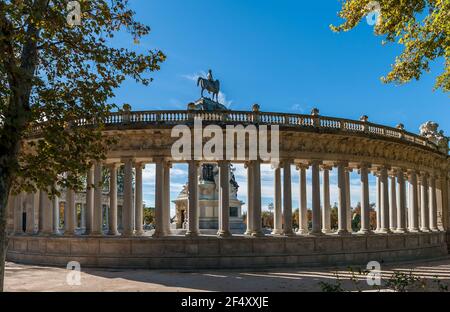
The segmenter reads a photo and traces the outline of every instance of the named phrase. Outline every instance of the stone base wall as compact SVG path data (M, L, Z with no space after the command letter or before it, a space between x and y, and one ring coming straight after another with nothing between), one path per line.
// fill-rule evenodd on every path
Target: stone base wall
M447 245L449 253L450 255L450 231L447 231L446 236Z
M347 237L334 235L299 237L274 237L252 238L237 236L229 238L220 238L204 236L196 238L172 237L158 239L152 238L76 237L11 236L7 256L8 261L32 264L64 266L71 261L79 261L82 267L169 269L260 268L307 266L366 265L369 261L390 262L437 258L448 254L446 232L432 233L353 235Z

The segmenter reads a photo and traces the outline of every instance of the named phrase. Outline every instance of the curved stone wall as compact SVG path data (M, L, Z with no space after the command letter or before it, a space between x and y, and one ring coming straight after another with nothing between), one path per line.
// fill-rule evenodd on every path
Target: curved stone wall
M45 237L11 236L7 260L33 264L64 266L71 261L77 261L84 267L169 269L250 268L301 266L328 266L352 264L365 266L369 261L389 262L437 258L448 254L443 232L410 234L333 236L307 237L273 237L255 238L237 237L227 238L205 237L191 238L173 237L157 239L151 238Z

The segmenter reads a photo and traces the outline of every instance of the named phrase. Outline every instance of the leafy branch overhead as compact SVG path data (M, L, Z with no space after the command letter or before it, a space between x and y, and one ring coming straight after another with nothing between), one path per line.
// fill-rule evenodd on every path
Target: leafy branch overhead
M443 70L436 79L435 89L441 89L445 92L450 91L450 0L424 0L402 1L381 0L377 1L363 0L344 0L339 16L345 20L340 26L330 26L336 32L348 31L356 27L361 20L376 9L379 18L374 26L375 33L385 37L387 42L396 42L404 47L403 52L396 58L391 70L381 81L388 83L392 82L401 84L420 79L422 72L430 72L430 63L439 59L443 60L444 66Z
M88 160L99 160L104 158L106 147L113 142L103 140L101 133L102 127L95 129L68 126L73 119L101 121L110 110L118 106L109 102L114 95L114 91L128 77L147 86L152 80L151 73L160 69L160 65L166 57L159 49L138 53L133 43L150 34L150 28L136 21L134 12L130 10L126 0L96 1L80 0L81 24L72 26L67 23L67 0L0 0L0 111L2 123L0 135L4 149L15 149L14 142L16 137L22 142L15 159L10 157L4 165L14 171L15 188L29 191L53 185L56 179L62 188L66 186L78 188L82 185L78 178L61 176L62 172L72 172L73 176L82 175L88 167ZM128 47L116 47L113 39L117 34L126 32L131 38ZM22 140L38 124L43 133L39 139L29 142Z

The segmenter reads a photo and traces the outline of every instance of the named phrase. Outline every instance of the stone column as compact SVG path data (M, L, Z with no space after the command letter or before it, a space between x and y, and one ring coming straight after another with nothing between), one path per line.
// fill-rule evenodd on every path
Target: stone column
M369 190L369 183L368 179L369 169L369 164L363 163L359 166L360 175L361 189L361 227L359 233L366 234L371 232L370 225L370 213Z
M53 212L50 199L48 193L44 190L40 190L39 203L39 220L40 218L39 226L39 232L42 234L49 235L53 233Z
M171 232L170 225L170 193L170 172L172 165L170 162L165 162L164 169L164 199L163 220L163 225L164 231L168 236Z
M292 227L292 198L291 175L291 161L285 161L282 163L283 169L283 214L284 220L283 235L288 236L293 236L294 234Z
M144 234L143 225L143 189L142 170L146 167L141 163L135 163L135 235L140 236Z
M401 233L405 233L406 229L406 190L404 176L404 170L400 168L397 171L397 190L398 188L397 195L397 227L396 232Z
M23 228L23 198L24 196L22 192L21 194L17 194L14 199L14 232L17 236L17 234L22 234L24 233Z
M117 222L118 217L117 194L117 174L118 164L110 164L109 167L110 176L109 183L109 192L110 206L108 212L108 217L109 221L108 224L109 226L108 231L108 235L119 235L118 228L118 220Z
M281 197L281 170L279 166L277 166L274 170L274 228L272 234L277 235L283 234L282 229L282 212Z
M429 202L428 193L429 189L428 184L428 173L424 172L422 172L420 177L421 179L421 225L420 230L423 232L429 232Z
M100 162L96 162L94 168L94 202L93 221L94 219L92 233L94 235L103 235L103 215L102 192L103 187L102 172L102 165Z
M323 200L322 223L322 232L325 233L331 233L331 215L330 198L329 175L329 171L333 169L332 168L331 166L324 165L323 167L322 165L323 175Z
M338 175L338 234L344 235L349 233L347 225L347 203L345 171L345 167L347 164L343 162L337 163Z
M94 171L93 166L91 166L87 173L87 179L86 200L86 220L85 222L86 226L85 233L88 234L92 234L93 232L94 208L94 188L92 187L94 183Z
M60 234L60 205L59 198L56 196L54 196L52 200L53 218L53 233L56 234Z
M397 205L396 201L397 197L396 192L396 172L394 169L389 176L390 180L390 197L389 195L390 202L389 209L390 207L389 214L389 227L391 231L396 231L397 229Z
M194 237L199 235L199 214L198 191L198 173L199 161L189 161L188 176L189 174L188 190L189 194L188 203L188 231L186 232L186 236Z
M299 182L300 190L299 195L300 193L299 204L299 225L298 234L308 234L309 232L308 224L307 209L307 189L306 170L309 166L304 164L300 164L296 167L299 171Z
M163 215L164 205L164 161L161 159L156 159L155 168L155 228L154 237L161 237L165 236ZM190 177L191 173L189 170L189 184L190 182Z
M317 235L322 234L321 227L321 214L320 191L320 171L319 167L322 162L316 160L311 162L312 178L312 232L310 233Z
M387 169L386 167L382 167L378 170L380 170L381 193L381 225L379 231L381 233L388 233L390 232L389 225L389 191L388 178Z
M347 167L345 170L345 175L346 193L346 197L347 211L346 216L347 214L347 228L348 232L352 233L353 232L352 223L352 212L351 201L351 197L350 192L351 194L350 176L350 172L352 172L352 168Z
M76 234L76 212L75 197L76 195L74 190L70 189L69 189L67 190L66 191L66 200L64 208L66 219L64 235L72 235Z
M218 203L219 207L219 227L217 235L220 237L227 237L231 236L230 229L229 221L230 215L230 178L229 174L230 166L230 161L221 161L218 163L219 173L219 199Z
M251 235L257 237L264 236L262 229L262 213L261 190L261 185L260 164L260 160L256 160L251 163L253 163L253 199L252 203L253 207L253 230Z
M26 204L26 227L25 232L28 234L35 234L36 226L35 228L36 218L36 211L38 211L39 207L39 192L35 192L37 193L28 194Z
M122 219L123 235L128 236L132 236L134 233L134 225L132 215L134 213L133 196L132 182L133 178L133 158L126 158L123 160L124 164L124 189L123 200L122 215Z
M81 205L80 212L80 228L85 231L86 227L86 205L84 204L79 204Z
M378 232L380 230L381 226L381 181L380 176L378 172L373 173L376 177L376 232Z
M417 175L414 169L409 171L410 199L409 207L410 213L410 218L409 231L412 232L417 232L419 231L418 224L418 196Z
M436 177L433 173L429 178L429 199L430 219L430 230L434 232L440 231L439 230L437 224L437 209L436 188Z
M246 162L245 165L247 169L247 221L246 219L247 227L245 234L246 235L251 235L251 234L253 230L253 181L253 167L251 162Z

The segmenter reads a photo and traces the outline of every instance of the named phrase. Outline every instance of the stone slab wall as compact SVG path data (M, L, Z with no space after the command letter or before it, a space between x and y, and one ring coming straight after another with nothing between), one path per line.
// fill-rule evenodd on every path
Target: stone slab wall
M344 237L331 235L312 237L276 237L250 238L239 236L228 238L204 237L193 238L175 237L157 239L153 238L63 237L19 236L10 237L7 259L16 262L34 264L65 266L71 261L79 261L81 266L92 267L127 268L170 269L255 268L274 267L353 265L366 265L369 261L390 262L434 258L448 255L446 233L394 234L354 235Z

